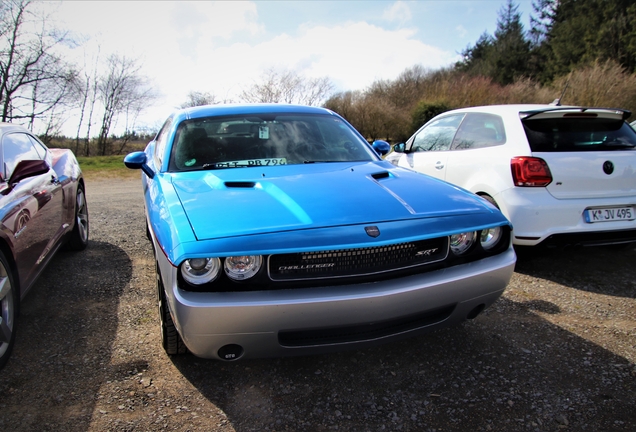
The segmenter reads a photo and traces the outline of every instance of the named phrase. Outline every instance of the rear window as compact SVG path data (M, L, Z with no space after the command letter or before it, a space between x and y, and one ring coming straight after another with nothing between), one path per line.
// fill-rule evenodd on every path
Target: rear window
M593 119L587 118L551 118L547 119L529 119L523 122L525 131L532 152L568 152L610 150L633 150L636 145L636 131L625 122L621 120L598 118Z

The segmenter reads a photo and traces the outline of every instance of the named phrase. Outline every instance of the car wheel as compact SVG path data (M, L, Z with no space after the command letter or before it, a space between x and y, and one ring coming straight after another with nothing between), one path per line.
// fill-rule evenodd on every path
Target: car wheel
M485 194L479 196L484 199L490 203L498 209L499 209L499 207L495 200L490 196Z
M156 283L160 321L162 345L167 354L172 355L184 354L187 353L187 349L173 322L167 303L165 292L160 273L156 263Z
M149 241L152 242L152 239L149 227L147 223L146 224L146 236Z
M89 227L89 218L87 204L83 185L79 183L77 190L75 208L75 224L68 243L70 249L78 251L83 250L87 247L88 243Z
M0 370L4 367L8 360L14 344L16 331L17 317L19 305L19 300L17 292L13 282L13 277L10 268L4 255L0 251Z

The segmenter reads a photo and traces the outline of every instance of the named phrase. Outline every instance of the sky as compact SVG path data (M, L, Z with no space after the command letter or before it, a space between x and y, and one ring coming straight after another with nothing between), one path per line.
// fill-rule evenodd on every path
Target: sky
M498 15L507 0L294 1L224 1L218 2L136 1L64 1L55 4L53 18L59 27L69 30L82 44L66 50L65 56L79 65L92 65L96 58L103 60L113 53L140 60L142 74L150 80L160 96L137 121L138 126L158 127L173 110L186 101L189 91L209 92L219 100L231 100L258 81L267 70L293 71L307 78L328 77L338 91L363 90L377 80L393 80L405 69L418 65L433 70L451 65L459 59L461 51L475 43L483 32L494 33ZM516 0L524 25L528 30L532 0ZM65 128L71 136L75 127L69 120Z

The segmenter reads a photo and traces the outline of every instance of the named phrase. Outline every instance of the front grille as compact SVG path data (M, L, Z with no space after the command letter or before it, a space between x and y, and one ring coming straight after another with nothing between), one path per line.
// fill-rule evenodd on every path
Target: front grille
M438 262L446 258L448 251L448 237L374 247L286 254L270 255L268 262L268 269L270 278L275 281L305 280L370 275Z

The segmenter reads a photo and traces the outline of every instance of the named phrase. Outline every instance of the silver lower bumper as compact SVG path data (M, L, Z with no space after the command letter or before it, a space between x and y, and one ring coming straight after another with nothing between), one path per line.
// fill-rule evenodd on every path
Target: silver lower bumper
M412 276L371 283L269 291L219 293L199 293L184 291L177 287L176 269L170 265L161 253L158 257L170 309L176 326L187 347L195 356L220 360L219 349L228 345L241 346L241 354L231 359L313 354L339 350L349 347L362 347L414 335L422 332L454 325L489 306L500 297L513 274L516 257L512 247L507 252L475 262ZM368 336L342 337L302 341L290 344L280 340L279 334L317 334L323 329L332 335L338 334L338 328L349 329L384 322L389 323L389 329L379 333L370 332ZM445 316L429 322L421 321L411 326L397 326L391 331L390 323L405 317L419 316L447 307Z

